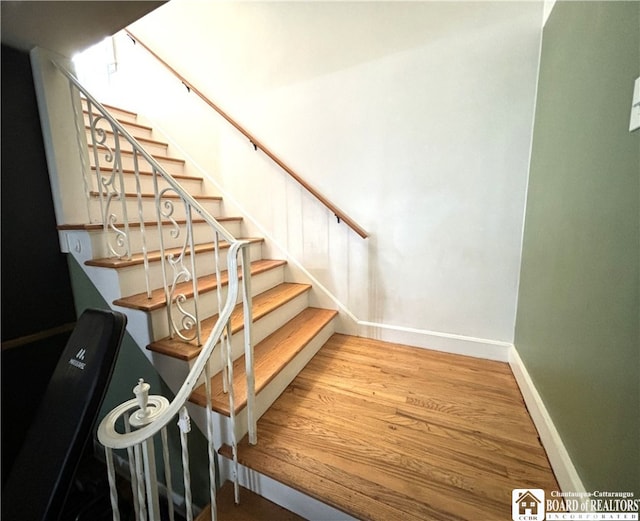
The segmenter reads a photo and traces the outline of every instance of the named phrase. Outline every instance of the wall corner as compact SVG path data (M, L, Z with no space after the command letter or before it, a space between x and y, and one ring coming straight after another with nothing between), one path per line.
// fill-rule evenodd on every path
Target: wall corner
M36 47L30 51L31 65L44 143L56 219L58 225L64 224L89 222L88 208L83 180L83 170L79 140L86 140L84 134L78 136L73 106L80 107L78 94L71 91L67 79L53 66L52 59L72 71L73 65L70 59L45 49Z

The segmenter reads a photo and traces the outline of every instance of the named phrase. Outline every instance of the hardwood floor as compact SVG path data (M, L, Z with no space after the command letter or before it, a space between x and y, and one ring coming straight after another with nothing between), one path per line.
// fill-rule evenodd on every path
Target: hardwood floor
M559 489L508 364L412 348L335 334L258 422L258 446L249 446L245 438L240 444L239 457L242 463L323 501L358 518L375 521L476 520L511 520L511 493L513 488L542 488L548 492Z
M240 506L235 504L233 483L226 481L217 493L217 518L223 521L303 521L304 519L289 511L257 495L246 489L241 488L240 492L241 502ZM210 504L199 514L195 521L210 521L211 517Z

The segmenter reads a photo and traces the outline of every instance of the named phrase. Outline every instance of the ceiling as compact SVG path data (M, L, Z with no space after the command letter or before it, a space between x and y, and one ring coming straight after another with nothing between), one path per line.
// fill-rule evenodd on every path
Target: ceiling
M24 51L28 51L37 46L42 47L68 57L72 56L120 30L166 2L153 0L137 1L34 1L27 0L16 1L0 0L1 26L0 36L2 44Z

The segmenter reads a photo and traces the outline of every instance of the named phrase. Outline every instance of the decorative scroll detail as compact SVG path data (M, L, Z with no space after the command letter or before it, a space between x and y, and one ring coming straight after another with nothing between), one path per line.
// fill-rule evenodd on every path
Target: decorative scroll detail
M100 114L94 115L89 105L90 131L94 154L95 172L102 219L106 236L107 247L110 255L119 258L130 258L131 254L125 196L120 145L121 140L119 132L105 116ZM100 124L110 125L114 138L114 144L112 147L108 142L108 132ZM120 223L115 208L117 202L121 203L120 211L123 216ZM105 174L102 170L102 166L110 166L110 171Z
M188 300L185 294L178 291L180 283L193 281L193 274L185 263L189 244L189 234L187 230L183 233L174 215L175 207L173 200L163 199L170 192L176 193L173 189L168 188L159 192L159 213L162 220L167 220L170 227L169 234L174 239L184 238L179 253L168 253L163 255L171 269L171 276L167 276L168 287L167 298L168 314L172 332L185 341L191 341L198 337L197 317L186 309L185 304ZM185 207L185 211L189 211L187 202L181 199Z
M128 238L126 232L117 226L117 216L111 213L108 217L108 224L107 229L111 231L114 235L114 239L113 243L109 242L108 243L109 250L113 256L120 258L129 257ZM108 202L110 203L111 199L109 197ZM118 250L125 250L119 253Z

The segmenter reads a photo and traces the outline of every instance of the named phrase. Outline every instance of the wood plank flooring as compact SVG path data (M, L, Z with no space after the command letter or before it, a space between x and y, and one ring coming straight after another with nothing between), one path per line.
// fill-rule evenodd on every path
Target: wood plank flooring
M511 491L515 488L542 488L548 492L559 489L508 364L441 353L335 334L258 422L258 446L249 446L245 438L240 444L239 457L242 463L304 492L357 518L375 521L476 520L506 520L511 518Z

